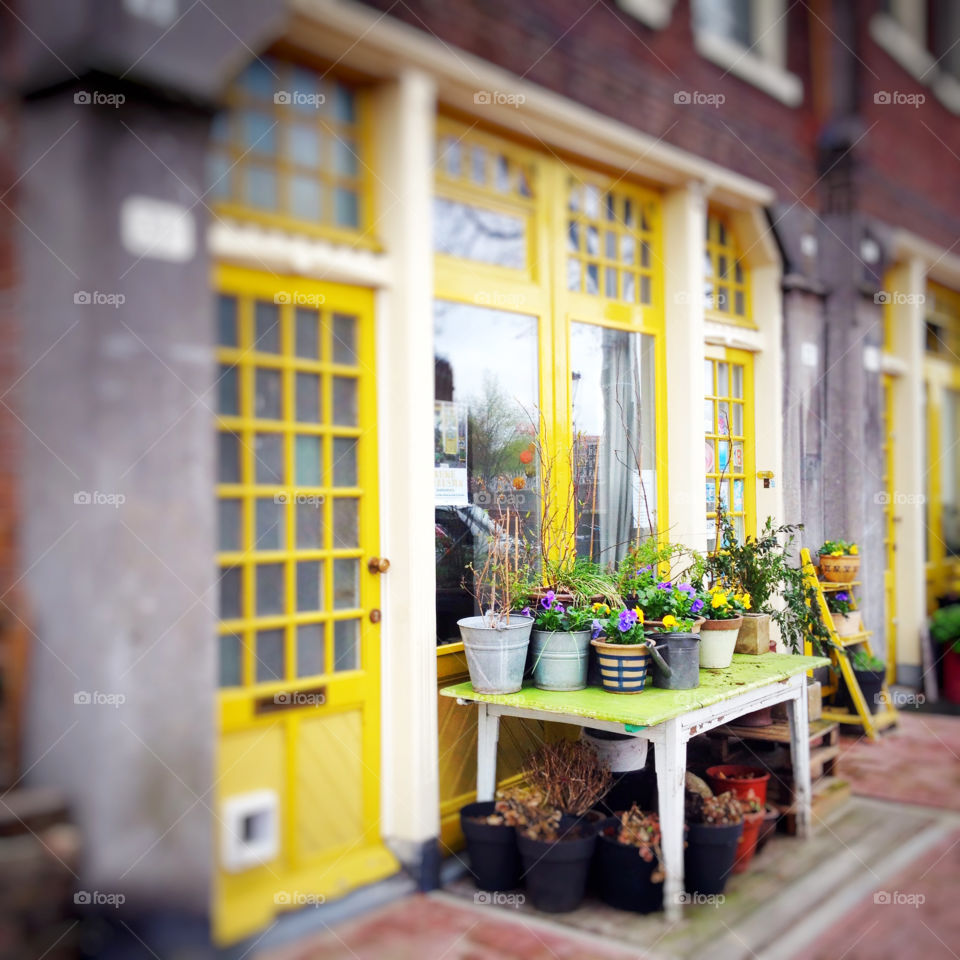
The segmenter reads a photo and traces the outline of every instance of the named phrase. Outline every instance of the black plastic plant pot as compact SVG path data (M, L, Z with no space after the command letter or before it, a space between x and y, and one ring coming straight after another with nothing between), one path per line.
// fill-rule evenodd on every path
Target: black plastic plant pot
M637 847L619 843L616 838L618 820L609 820L602 828L597 838L596 857L599 895L603 902L615 908L644 914L661 910L663 905L663 882L653 882L652 876L658 865L655 857L649 863L641 857Z
M585 895L588 875L596 844L596 830L591 828L589 833L551 843L527 838L518 832L517 839L523 866L523 876L527 892L534 907L544 912L557 913L569 912L579 906Z
M494 801L472 803L463 807L460 813L461 827L467 843L471 872L478 887L487 891L505 891L515 889L521 885L521 867L515 828L511 826L486 824L477 820L494 812L495 805Z
M685 884L687 891L708 895L721 894L732 871L743 823L733 825L689 824L685 857Z
M871 714L876 713L880 703L880 696L885 678L885 670L876 671L868 670L855 670L854 673L864 698ZM851 707L854 710L852 700L848 695Z

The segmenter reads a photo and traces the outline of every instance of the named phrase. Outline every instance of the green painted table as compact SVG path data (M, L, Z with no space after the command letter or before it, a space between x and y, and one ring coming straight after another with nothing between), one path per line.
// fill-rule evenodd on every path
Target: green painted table
M667 921L679 920L685 900L683 878L684 779L686 768L686 744L690 738L743 715L785 701L791 726L791 750L796 800L798 837L809 835L811 793L809 763L808 715L805 675L808 670L829 664L828 658L775 654L758 656L735 655L731 667L724 670L700 670L700 686L690 690L671 691L648 686L641 694L613 694L594 686L575 692L542 691L529 686L514 694L492 695L476 693L469 681L444 688L439 693L462 704L475 703L478 709L477 800L492 800L496 787L496 763L500 716L512 716L575 724L645 739L654 745L665 877L664 902Z

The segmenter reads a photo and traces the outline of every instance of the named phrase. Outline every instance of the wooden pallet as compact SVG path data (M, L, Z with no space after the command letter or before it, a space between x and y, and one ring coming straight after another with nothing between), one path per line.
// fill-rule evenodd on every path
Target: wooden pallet
M850 782L834 776L823 776L812 785L811 818L814 829L829 813L849 800L851 795ZM796 835L796 809L794 804L770 803L783 815L785 832L789 835Z
M788 744L790 740L790 729L788 721L779 721L765 727L746 726L733 723L724 725L710 732L710 737L720 740L721 758L722 763L731 762L738 743L749 741L773 742ZM823 775L834 775L836 771L836 762L840 752L839 737L839 724L820 719L810 722L809 729L811 781Z

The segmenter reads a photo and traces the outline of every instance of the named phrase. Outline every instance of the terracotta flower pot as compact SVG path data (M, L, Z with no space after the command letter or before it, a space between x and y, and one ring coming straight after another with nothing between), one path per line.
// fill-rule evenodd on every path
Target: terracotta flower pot
M728 764L709 767L706 771L707 782L716 795L730 790L741 800L756 800L761 806L765 804L770 773L761 768L743 764Z
M837 557L821 554L819 558L820 570L824 579L830 582L841 583L848 583L854 581L860 572L860 555L845 555Z
M700 629L700 667L707 669L723 669L730 666L743 618L739 617L721 620L705 620Z
M765 818L765 810L744 814L743 830L737 847L733 869L734 874L745 872L748 868L756 851L759 832Z

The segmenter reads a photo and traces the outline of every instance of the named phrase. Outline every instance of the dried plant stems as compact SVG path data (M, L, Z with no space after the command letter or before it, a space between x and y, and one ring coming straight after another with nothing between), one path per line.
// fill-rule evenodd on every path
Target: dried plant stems
M552 744L546 744L529 757L525 765L525 776L531 787L538 791L547 806L575 815L582 815L592 808L607 791L612 783L612 776L609 770L602 764L593 748L584 742L563 740Z

